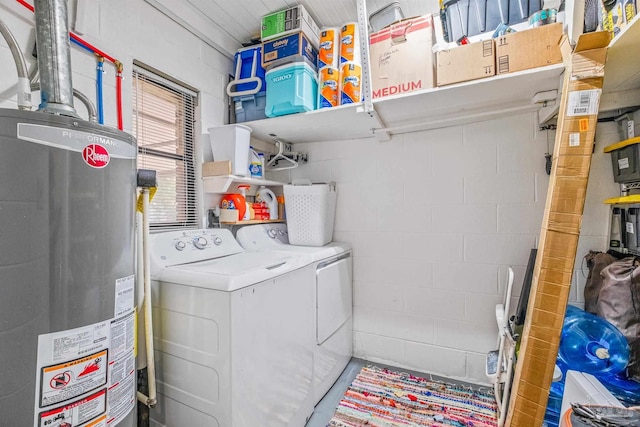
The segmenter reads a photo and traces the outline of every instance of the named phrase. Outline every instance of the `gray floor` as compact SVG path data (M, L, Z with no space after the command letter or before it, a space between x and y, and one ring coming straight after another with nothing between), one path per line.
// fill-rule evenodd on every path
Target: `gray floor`
M382 364L370 362L362 359L352 358L341 375L333 386L315 408L314 413L306 425L306 427L326 427L329 423L342 397L353 380L364 366L374 365L380 367L402 372L406 372L413 375L440 381L464 385L475 388L485 388L475 384L467 383L446 378Z

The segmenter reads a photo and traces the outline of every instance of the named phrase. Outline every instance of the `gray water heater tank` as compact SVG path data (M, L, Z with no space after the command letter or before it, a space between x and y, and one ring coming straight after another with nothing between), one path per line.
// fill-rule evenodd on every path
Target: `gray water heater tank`
M76 119L41 113L0 109L0 384L0 427L60 425L87 425L135 427L136 375L134 352L134 229L136 182L136 146L134 138L124 132Z

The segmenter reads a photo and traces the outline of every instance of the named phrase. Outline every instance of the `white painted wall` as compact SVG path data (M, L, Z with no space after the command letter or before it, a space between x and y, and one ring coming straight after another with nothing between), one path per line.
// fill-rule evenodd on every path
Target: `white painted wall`
M199 123L204 131L210 126L223 124L227 110L224 90L228 75L232 70L232 61L215 50L142 0L105 0L99 1L82 1L86 13L82 14L84 34L80 37L124 63L123 102L125 131L131 132L132 115L131 110L131 76L133 60L138 60L198 89L200 93L200 116ZM0 17L10 28L25 53L30 64L34 62L31 53L35 39L33 14L14 0L0 0ZM73 86L95 101L95 88L96 62L91 54L72 45ZM14 87L17 75L9 50L4 40L0 36L0 108L16 108ZM115 68L105 61L104 83L105 115L106 125L117 127L115 104ZM76 1L68 1L71 18L70 26L73 30ZM86 113L80 103L76 103L79 114L86 118ZM39 103L39 94L35 92L33 101L36 108Z
M69 26L73 31L79 23L81 38L123 63L123 114L124 130L132 134L132 66L135 59L199 90L199 105L196 115L196 153L201 154L200 146L208 143L208 139L200 137L211 127L227 122L227 105L225 89L228 76L233 70L232 60L221 54L143 0L82 0L80 13L76 13L78 0L70 0L68 6L70 17ZM29 65L36 61L31 55L35 40L33 13L14 0L0 0L0 17L10 28L22 49ZM72 44L71 49L73 86L95 102L96 61L91 54ZM17 73L8 46L0 36L0 108L16 108L15 98ZM104 107L105 125L117 128L115 77L115 67L105 60L103 80L104 84ZM81 117L87 118L86 110L80 102L75 102L75 106ZM33 92L34 111L40 102L39 92ZM201 205L206 205L211 202L211 196L204 196ZM76 15L83 20L77 22Z
M549 179L544 170L544 155L547 151L546 131L538 132L534 113L525 113L503 119L396 136L390 142L380 143L373 139L297 144L294 149L309 152L311 162L291 172L291 178L308 177L317 182L337 181L339 190L334 239L351 242L354 246L355 356L371 360L485 384L485 354L496 347L497 329L494 314L495 305L503 301L507 265L516 270L514 308L517 302L530 249L535 247L539 235ZM608 208L600 201L618 193L618 187L613 183L609 156L601 153L603 147L618 140L616 124L604 124L599 127L571 298L574 303L581 303L586 273L580 270L582 256L590 249L606 250L608 227ZM553 149L555 134L549 133L549 150Z

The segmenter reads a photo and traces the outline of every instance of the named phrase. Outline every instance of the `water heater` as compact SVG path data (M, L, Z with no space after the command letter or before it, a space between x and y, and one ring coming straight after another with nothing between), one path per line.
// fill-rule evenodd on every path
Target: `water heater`
M134 228L136 177L136 145L134 139L126 133L70 117L35 112L0 109L0 378L0 426L55 426L68 424L74 426L135 427L136 379L134 352Z

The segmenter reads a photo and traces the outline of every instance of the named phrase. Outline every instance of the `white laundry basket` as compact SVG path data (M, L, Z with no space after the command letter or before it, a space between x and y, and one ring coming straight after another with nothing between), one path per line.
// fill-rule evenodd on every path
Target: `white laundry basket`
M287 185L283 186L285 201L285 206L289 241L291 245L310 246L323 246L332 240L337 195L335 183L319 184Z

